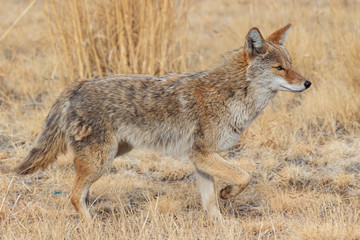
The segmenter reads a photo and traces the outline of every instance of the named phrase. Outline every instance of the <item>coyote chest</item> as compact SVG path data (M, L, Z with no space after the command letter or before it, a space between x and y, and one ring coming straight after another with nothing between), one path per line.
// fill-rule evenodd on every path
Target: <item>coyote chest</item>
M240 122L231 122L220 132L220 136L218 144L219 151L223 151L233 147L240 138L242 134L256 117L256 115L254 118L245 120Z
M227 122L221 130L219 136L218 147L220 151L226 150L230 148L235 145L240 138L242 134L250 125L257 117L269 102L275 95L271 93L269 94L262 94L251 104L242 103L230 104L229 109L230 114Z
M243 129L235 130L235 129L231 127L227 127L229 128L223 129L225 130L221 133L219 143L219 150L222 151L226 150L230 148L235 145L238 140L239 140L241 135L244 130Z

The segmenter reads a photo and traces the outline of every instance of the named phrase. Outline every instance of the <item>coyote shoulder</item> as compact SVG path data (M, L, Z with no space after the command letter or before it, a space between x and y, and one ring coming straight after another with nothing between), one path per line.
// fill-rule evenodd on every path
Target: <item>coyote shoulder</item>
M214 176L227 181L231 184L220 191L219 196L224 199L232 198L244 190L251 179L246 172L224 160L217 153L233 146L238 140L243 132L261 112L278 91L302 92L312 84L294 70L290 57L284 46L284 40L290 28L289 24L270 35L265 41L258 28L252 28L247 34L244 47L234 51L218 65L204 72L174 73L159 77L147 75L115 75L102 78L76 81L63 91L52 107L44 123L43 128L34 145L17 170L21 174L29 174L46 167L57 158L58 154L63 153L70 149L74 152L74 161L76 173L75 185L72 193L71 202L82 217L90 218L86 203L91 185L98 180L110 165L115 157L126 153L137 147L153 149L174 156L188 156L195 166L197 180L204 208L213 216L220 217L214 180Z

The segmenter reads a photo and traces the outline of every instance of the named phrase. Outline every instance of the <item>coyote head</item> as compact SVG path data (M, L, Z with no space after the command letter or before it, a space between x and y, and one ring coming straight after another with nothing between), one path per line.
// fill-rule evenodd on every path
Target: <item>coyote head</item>
M311 83L301 75L293 68L290 56L284 46L285 39L290 29L291 24L289 24L284 27L271 34L265 41L258 28L251 28L246 38L245 49L246 57L248 60L247 77L250 81L254 81L262 86L274 91L283 91L300 92L310 87Z

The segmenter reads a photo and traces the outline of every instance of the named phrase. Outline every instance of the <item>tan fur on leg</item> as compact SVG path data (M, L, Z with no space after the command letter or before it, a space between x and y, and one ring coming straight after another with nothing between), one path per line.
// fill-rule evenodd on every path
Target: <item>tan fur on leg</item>
M196 157L192 159L198 169L210 175L229 182L233 184L226 187L220 191L220 197L224 199L232 198L240 193L249 185L250 181L250 177L248 173L232 164L226 161L217 154L209 154L205 155L201 154L196 154Z

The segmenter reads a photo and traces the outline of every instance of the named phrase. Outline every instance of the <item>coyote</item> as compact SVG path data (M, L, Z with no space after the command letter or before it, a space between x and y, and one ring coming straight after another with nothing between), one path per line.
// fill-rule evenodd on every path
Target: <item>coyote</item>
M245 46L232 52L218 65L204 72L174 73L158 77L147 75L114 75L96 79L77 80L61 93L55 102L32 149L17 169L18 174L29 174L46 167L55 160L59 154L71 150L74 154L74 162L76 173L75 183L71 198L71 202L81 217L92 218L86 205L89 195L89 187L103 175L116 157L127 153L136 147L152 149L174 156L187 156L194 165L203 206L212 217L221 218L218 203L218 195L223 199L233 198L240 193L249 185L250 177L248 173L223 159L216 153L230 148L237 142L244 131L279 91L300 92L310 87L311 82L295 71L289 54L283 45L291 23L271 34L265 41L258 28L251 28L246 37ZM231 183L217 194L214 178L218 178Z

